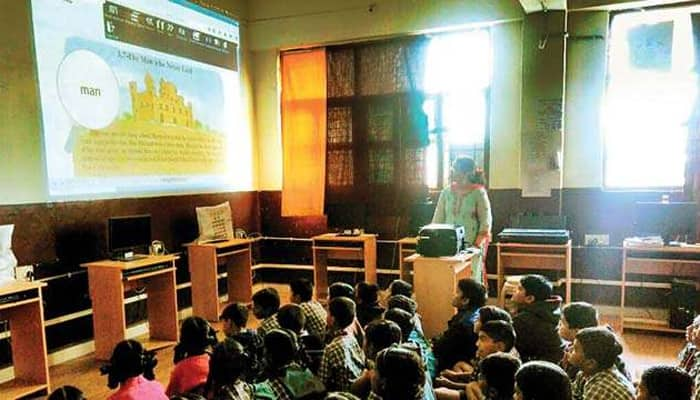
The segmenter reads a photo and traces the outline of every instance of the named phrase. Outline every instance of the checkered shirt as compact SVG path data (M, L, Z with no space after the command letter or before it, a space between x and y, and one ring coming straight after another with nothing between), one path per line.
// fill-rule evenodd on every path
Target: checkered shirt
M635 400L635 389L631 382L613 366L609 369L598 372L587 378L583 377L583 372L578 373L573 385L573 399L578 400Z
M334 338L328 345L325 350L320 366L318 375L325 385L328 391L349 391L351 385L362 373L365 366L365 358L363 352L354 336L345 332Z
M274 329L281 329L280 325L277 318L277 314L275 314L265 319L264 319L258 328L257 331L260 337L264 339L264 336L270 331Z
M326 332L326 327L327 313L323 306L318 301L313 301L303 302L299 304L300 307L306 320L305 329L311 334L323 339Z

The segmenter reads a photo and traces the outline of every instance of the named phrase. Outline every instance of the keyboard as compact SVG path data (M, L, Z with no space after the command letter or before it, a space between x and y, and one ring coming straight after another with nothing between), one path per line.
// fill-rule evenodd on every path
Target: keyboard
M149 257L148 255L144 255L136 254L130 257L119 256L115 256L111 257L111 260L115 261L126 262L134 261L144 259Z
M124 269L122 273L123 277L133 276L153 272L169 268L172 265L168 263L162 263L164 264L151 265L143 267L125 270Z
M31 290L27 291L24 291L16 293L8 294L9 295L0 296L0 305L10 303L16 302L29 299L34 298L38 296L38 292L35 290Z

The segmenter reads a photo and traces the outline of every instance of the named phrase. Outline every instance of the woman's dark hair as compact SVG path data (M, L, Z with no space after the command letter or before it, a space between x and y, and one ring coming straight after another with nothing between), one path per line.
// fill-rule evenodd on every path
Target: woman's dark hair
M396 279L391 282L389 286L390 294L392 296L400 294L406 296L410 298L413 294L413 287L410 283L400 279Z
M346 297L351 299L355 297L355 292L354 288L350 284L343 282L335 282L329 286L328 291L329 289L329 300L338 297Z
M425 373L422 362L416 352L399 346L392 346L378 353L376 359L376 371L379 377L378 383L379 388L373 388L382 399L387 400L404 400L421 399L423 395L423 387L425 383Z
M525 289L526 296L532 295L536 301L543 301L549 299L552 295L553 292L552 285L544 276L535 274L533 274L524 276L520 281L520 285Z
M291 291L293 295L298 295L302 302L307 302L312 300L313 292L313 284L309 279L301 278L291 281L290 286Z
M264 336L265 356L269 372L272 377L278 377L283 375L285 369L290 363L298 361L299 350L298 346L297 337L293 332L285 329L273 329Z
M367 358L372 360L376 357L376 353L394 344L400 343L402 339L402 331L398 324L390 320L385 319L383 320L376 320L368 324L365 328L365 342L368 346L368 352L372 350L373 354L366 354Z
M490 305L486 305L481 307L478 311L479 315L479 320L482 325L490 321L504 321L512 324L512 318L508 312L496 306Z
M83 392L79 389L73 386L67 385L58 388L53 391L47 398L47 400L85 400Z
M462 297L469 300L468 308L474 310L478 309L485 305L486 301L487 293L486 289L484 285L470 278L465 278L458 281L458 288L462 295Z
M453 161L452 165L452 169L457 172L466 173L470 182L474 184L478 184L485 185L486 181L484 172L480 169L476 168L476 163L472 158L464 156L460 156Z
M412 315L415 315L417 308L417 303L411 298L404 295L399 294L397 295L392 295L387 301L387 308L398 308L406 311Z
M249 362L249 357L244 348L240 343L231 338L228 338L214 346L209 362L209 372L206 385L206 393L217 393L222 386L233 384L242 377Z
M506 352L511 351L515 343L516 335L514 328L510 323L503 321L490 321L481 325L481 332L482 332L496 342L503 342Z
M690 400L692 395L693 385L693 379L686 371L674 366L664 366L654 366L648 369L642 374L641 381L651 396L655 396L659 400Z
M306 319L302 309L299 305L290 303L285 305L280 308L277 314L277 319L281 327L292 331L299 336L306 322Z
M484 358L480 363L480 373L486 381L490 398L512 398L514 390L515 380L515 375L521 364L518 358L506 353L499 352L490 355Z
M217 343L216 332L208 322L200 317L192 316L185 319L182 323L180 330L180 340L174 349L174 364L188 357L204 354L209 346L213 346Z
M238 328L242 328L246 326L248 320L249 314L248 308L244 304L240 303L234 303L226 306L222 312L220 316L220 320L231 320Z
M617 337L612 331L605 327L592 327L580 330L576 335L575 340L581 345L585 358L595 360L597 364L597 370L603 370L612 367L615 363L618 356L622 353L623 349Z
M102 374L108 374L108 387L113 390L129 378L136 377L143 374L146 379L151 380L155 379L154 369L157 363L154 351L145 351L141 343L135 340L125 340L118 343L115 347L108 364L102 367L100 370Z
M545 361L532 361L524 364L518 371L515 376L515 380L524 400L572 400L571 382L568 376L562 368L555 364Z
M594 306L586 302L574 302L566 305L562 308L562 315L571 329L580 329L598 326L598 313Z
M387 320L395 322L401 329L402 341L406 341L412 331L415 327L415 323L411 314L404 310L399 308L391 308L385 312L384 317Z
M329 313L334 319L336 327L343 329L351 325L355 318L355 303L351 298L345 297L335 297L328 304L328 309Z
M379 288L377 284L373 283L363 282L359 282L356 286L355 294L358 301L365 305L370 305L378 303L378 296Z
M275 314L278 310L280 306L280 299L278 291L273 288L269 287L258 290L252 297L253 304L260 307L262 313L261 313L260 317L267 318Z

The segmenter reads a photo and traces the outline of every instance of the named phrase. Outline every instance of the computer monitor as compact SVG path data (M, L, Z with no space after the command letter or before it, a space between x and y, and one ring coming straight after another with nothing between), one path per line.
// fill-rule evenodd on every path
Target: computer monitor
M109 217L108 222L108 243L110 256L115 259L133 258L128 257L129 253L142 253L147 254L149 246L151 242L151 215L134 215L132 216Z
M639 236L661 236L666 245L673 241L691 243L695 243L696 239L697 204L693 202L637 202L635 206L635 234Z

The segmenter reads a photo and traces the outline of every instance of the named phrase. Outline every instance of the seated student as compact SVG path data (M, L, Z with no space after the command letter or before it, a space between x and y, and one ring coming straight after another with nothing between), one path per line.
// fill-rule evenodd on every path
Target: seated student
M698 357L698 349L695 343L699 332L700 334L700 316L698 314L690 325L686 327L686 331L685 335L686 343L684 347L678 355L679 362L678 366L687 372L695 379L698 374L698 372L700 365L700 357Z
M477 380L479 372L478 368L481 360L492 354L499 352L508 353L513 349L516 336L513 328L510 323L503 321L489 321L483 325L478 334L476 360L471 368L465 368L458 371L450 370L442 371L441 376L436 379L436 385L458 390L465 390L468 383Z
M66 385L55 389L47 398L47 400L86 400L82 391L74 386Z
M534 360L542 360L559 363L563 356L563 344L557 329L560 318L560 308L561 298L552 294L552 285L542 275L526 275L521 280L512 298L513 302L517 305L517 314L512 318L517 337L515 346L523 362Z
M209 373L206 385L206 392L209 399L216 400L251 400L253 397L253 387L245 382L243 379L248 361L248 357L243 346L232 338L228 338L214 346L212 354L210 358Z
M324 349L324 344L317 336L308 334L303 328L305 324L305 315L301 307L296 304L287 304L279 309L277 316L279 324L282 328L294 332L298 339L298 343L300 352L299 356L299 360L302 366L307 368L314 373L318 372Z
M343 282L335 282L329 286L329 296L328 301L338 297L345 297L349 299L354 299L355 293L353 286ZM362 347L364 342L364 332L363 327L357 318L355 316L352 326L349 330L355 337L359 345ZM334 338L332 336L328 335L329 331L333 329L331 327L327 327L326 337L324 339L327 344Z
M462 392L446 388L440 388L436 389L436 398L439 400L477 399L482 400L513 400L515 381L515 375L520 366L519 359L509 354L498 352L489 355L481 360L479 364L479 372L478 381L474 382L470 382Z
M426 379L422 363L417 354L412 350L399 346L392 346L381 351L377 354L374 372L372 379L372 392L367 399L400 400L420 400L424 398L423 390Z
M373 283L361 282L356 285L355 293L356 295L355 299L357 306L356 314L358 320L363 327L375 320L381 319L385 309L379 305L379 301L378 297L379 287Z
M532 361L523 364L516 374L515 379L516 385L513 400L572 400L571 382L563 369L554 363L543 361Z
M256 318L262 321L257 330L259 335L264 338L266 333L273 329L279 329L280 327L276 317L276 314L280 306L280 299L278 291L273 288L269 287L258 290L252 297L253 305L253 312Z
M174 349L174 362L175 366L171 373L170 380L166 390L168 396L190 392L203 393L209 371L210 355L206 352L209 348L217 343L216 332L207 321L200 317L193 316L185 319L182 323L180 331L180 340Z
M567 305L562 308L562 316L560 320L559 331L560 337L566 341L563 358L560 362L560 366L566 371L568 376L573 380L580 369L570 364L568 358L573 347L573 342L578 331L585 328L598 326L598 312L591 304L584 302L574 302ZM615 364L619 371L630 380L630 375L623 360L619 357L617 357Z
M433 340L433 351L437 359L437 370L440 371L451 368L459 361L470 362L476 354L476 344L477 336L474 330L474 325L478 317L478 309L485 305L487 294L486 289L482 284L471 279L461 279L457 286L457 292L452 302L452 306L458 309L457 314L448 321L448 329Z
M365 358L360 345L350 331L355 319L355 303L348 297L338 297L333 299L328 303L329 315L328 319L329 335L332 339L325 349L319 370L319 376L329 391L347 391L354 380L360 376L364 368Z
M414 320L415 329L416 333L422 337L424 337L422 326L422 317L417 312L418 306L416 302L411 298L401 294L396 294L398 295L393 295L387 299L387 309L394 308L399 308L404 310L408 312L413 316Z
M629 400L634 399L635 390L632 384L624 375L620 373L614 365L616 359L622 352L622 347L614 333L603 327L594 327L581 329L575 337L573 349L569 356L569 362L580 369L573 384L573 396L575 400Z
M290 283L291 295L291 302L299 305L303 311L305 318L305 324L303 328L310 334L323 339L326 332L326 325L327 313L324 307L317 301L313 300L313 284L309 279L295 279Z
M361 376L352 383L350 392L362 398L366 398L369 394L371 390L371 377L375 359L378 352L395 344L401 343L402 337L401 329L395 322L385 319L381 319L370 322L366 327L365 333L366 335L364 347L364 352L367 362L364 370Z
M687 372L677 367L669 366L653 366L645 371L642 375L641 380L637 389L637 395L636 400L690 400L692 395L693 385L693 380Z
M223 330L227 337L235 340L243 346L247 355L247 362L243 374L243 380L250 383L254 383L263 379L265 367L264 360L264 346L262 338L255 329L246 329L249 314L248 309L243 303L234 303L226 306L222 312L220 319L222 322Z
M412 298L413 294L413 288L410 283L400 279L396 279L391 282L389 286L389 292L390 296L403 295L407 297Z
M116 392L109 396L107 400L139 400L143 399L156 400L168 400L164 387L155 379L154 369L157 363L153 352L144 350L143 346L137 340L124 340L116 345L108 364L100 369L102 374L108 374L108 387L112 389L119 388Z
M277 399L282 400L309 399L322 399L325 393L325 389L323 383L307 369L301 366L298 361L299 350L297 346L298 340L293 332L283 329L273 329L264 336L266 360L268 368L268 379L263 382L254 385L254 399Z
M481 328L481 326L487 322L492 321L498 320L507 322L512 324L512 319L510 314L506 311L496 306L486 305L478 309L478 315L477 319L474 324L474 332L478 334L478 333Z

